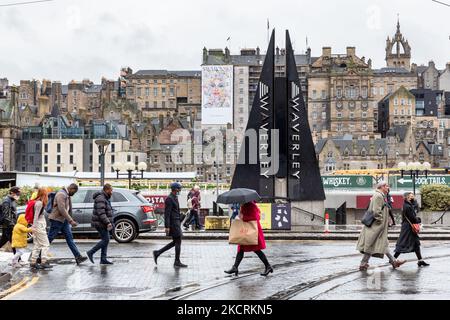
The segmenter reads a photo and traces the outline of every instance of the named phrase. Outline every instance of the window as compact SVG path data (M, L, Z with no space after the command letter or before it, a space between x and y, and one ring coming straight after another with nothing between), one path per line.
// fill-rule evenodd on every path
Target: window
M61 144L58 143L57 146L57 152L60 153L61 151Z
M367 118L367 112L362 112L362 118Z
M150 88L145 88L145 93L146 97L149 97L150 95Z
M322 112L322 120L326 120L327 118L327 113L326 112Z
M326 98L326 92L327 91L323 90L321 92L321 97L324 101Z
M88 190L84 189L85 190L81 189L73 196L72 195L71 201L72 199L72 203L84 203L86 196L86 195L88 192ZM92 190L91 192L93 192Z
M40 144L36 144L35 147L35 151L38 152L40 151Z
M312 98L315 99L317 98L317 91L315 90L313 90L312 94Z
M158 102L156 101L154 101L153 106L155 108L159 107L158 106Z
M154 97L157 97L158 95L158 89L156 86L154 89Z
M48 173L46 172L48 172L48 167L44 167L44 172Z
M166 102L164 101L162 101L162 108L165 108L166 106Z
M128 202L127 198L122 194L118 192L113 192L112 199L111 197L111 202Z
M174 89L172 86L170 89L170 95L172 98L175 94L174 93Z
M33 165L34 165L34 156L30 156L30 164Z
M74 145L72 144L70 144L70 153L73 153L74 151Z
M337 98L341 98L342 96L342 89L341 88L337 88L336 93Z
M70 155L69 165L70 164L74 164L74 159L73 155Z
M44 158L44 164L48 164L48 155L45 155Z
M58 173L61 172L61 167L57 167L57 171Z
M165 97L166 95L166 88L162 88L162 96Z
M127 162L131 162L131 155L127 155Z
M59 155L57 155L57 164L61 164L61 156Z
M346 163L344 164L343 165L344 170L350 170L350 164Z
M147 110L150 106L150 104L147 100L145 103L145 107Z
M140 87L138 88L137 89L137 96L140 96L138 97L142 96L142 88Z
M111 155L111 163L113 163L114 165L115 161L115 155Z

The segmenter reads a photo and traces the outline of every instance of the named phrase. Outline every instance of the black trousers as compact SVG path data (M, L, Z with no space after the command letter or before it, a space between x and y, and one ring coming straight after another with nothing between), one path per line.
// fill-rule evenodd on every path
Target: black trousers
M156 252L158 252L158 256L171 249L174 247L175 247L175 260L176 262L180 262L181 247L182 239L181 237L173 237L173 241L161 249Z
M9 226L3 226L2 229L2 236L0 240L0 248L4 246L7 242L10 242L12 246L12 240L13 228L15 227ZM12 249L14 254L16 253L16 251L13 247Z
M419 246L415 251L414 251L419 261L422 260L421 250ZM395 252L394 257L397 259L400 255L402 253L396 253Z
M260 258L260 260L264 263L265 267L269 267L270 265L267 258L262 250L253 252ZM241 251L237 253L237 254L235 262L234 267L238 268L244 257L244 253L245 252Z

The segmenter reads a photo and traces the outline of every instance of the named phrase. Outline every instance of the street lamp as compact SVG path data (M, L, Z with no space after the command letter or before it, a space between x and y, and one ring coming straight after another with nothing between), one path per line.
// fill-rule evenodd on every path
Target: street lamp
M100 172L100 182L101 186L104 186L105 182L105 155L109 146L111 142L108 140L96 140L95 142L98 147L98 148L100 155L100 163L101 167Z
M407 164L404 162L402 162L398 165L401 172L401 176L403 179L405 172L405 171L409 171L412 179L413 187L413 192L415 196L416 194L416 180L420 175L422 171L427 179L428 178L428 174L431 169L431 164L427 162L422 163L418 162L410 162Z
M126 171L126 173L123 173L127 176L129 183L129 189L131 189L131 181L137 173L134 173L136 166L137 165L132 162L127 162L125 163L117 162L112 166L115 170L117 175L117 179L120 179L121 173L122 171ZM147 169L147 164L144 162L140 162L137 166L138 171L140 171L140 178L144 180L144 173Z

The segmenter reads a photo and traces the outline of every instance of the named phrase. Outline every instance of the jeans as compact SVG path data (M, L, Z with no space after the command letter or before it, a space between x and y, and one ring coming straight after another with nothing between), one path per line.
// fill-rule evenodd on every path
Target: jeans
M50 243L54 242L53 241L57 236L60 232L64 235L66 241L69 248L72 252L76 259L77 258L82 257L75 243L74 242L70 224L69 224L67 220L64 221L64 223L54 220L50 220L50 229L48 235L49 244Z
M88 253L93 255L99 250L101 250L101 263L106 262L107 260L107 250L110 239L110 234L108 230L101 228L96 228L96 229L100 235L101 239L93 248L88 251Z

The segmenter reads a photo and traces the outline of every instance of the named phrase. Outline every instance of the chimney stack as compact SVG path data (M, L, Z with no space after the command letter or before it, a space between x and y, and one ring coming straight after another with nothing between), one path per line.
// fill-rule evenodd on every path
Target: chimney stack
M355 56L356 52L356 48L354 47L347 47L347 56Z
M332 51L331 47L323 47L322 50L322 55L323 57L327 57L330 58L331 56Z

